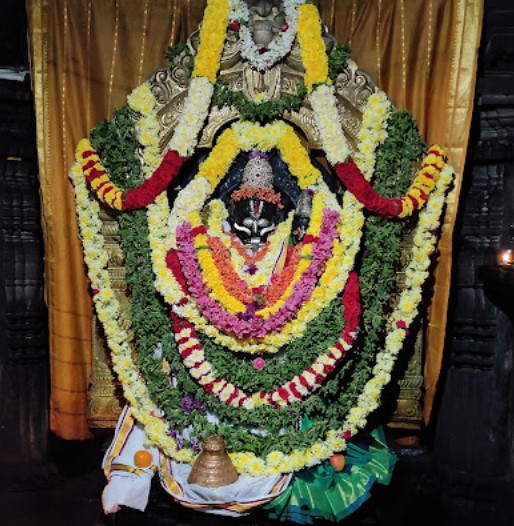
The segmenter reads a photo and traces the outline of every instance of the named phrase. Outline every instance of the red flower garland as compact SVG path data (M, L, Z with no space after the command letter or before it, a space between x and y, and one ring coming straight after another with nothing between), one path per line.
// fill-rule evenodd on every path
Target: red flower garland
M338 177L345 186L369 211L374 212L383 217L404 217L411 214L414 210L421 208L426 201L444 165L445 159L442 150L435 144L428 152L417 176L405 196L394 198L388 198L380 196L366 179L352 158L350 156L347 162L338 164L335 168ZM434 162L428 161L435 158Z
M374 212L383 217L399 216L402 211L402 206L401 199L395 198L391 199L382 197L376 192L368 181L364 177L362 173L355 163L353 158L349 157L347 162L338 164L335 169L338 177L348 190L370 211Z
M93 149L88 149L82 153L82 169L86 180L98 197L102 201L114 209L123 211L143 208L154 202L157 196L162 193L177 175L186 159L173 150L169 150L152 176L137 187L126 191L122 196L122 190L112 183L105 168L101 164L97 152Z
M193 376L207 393L212 393L216 389L216 396L228 406L242 407L248 399L256 395L261 399L277 409L283 404L288 405L307 396L312 391L320 387L346 356L353 344L359 324L361 311L359 283L357 273L352 271L349 275L342 297L345 324L339 341L334 344L337 354L332 351L327 356L329 363L324 363L321 371L316 366L317 359L298 376L269 392L260 391L252 395L246 394L239 388L228 381L215 375L214 371L209 367L207 371L199 375ZM172 310L170 314L173 330L177 336L182 329L189 329L190 335L177 339L179 346L179 352L183 360L188 359L195 350L203 351L203 347L199 340L195 329L193 325L176 314ZM189 370L198 369L207 363L204 356L197 358L193 364L185 365ZM253 361L263 360L256 368L263 369L266 362L259 357ZM211 375L212 380L202 381L207 375ZM172 258L167 262L173 266L173 256L167 255ZM226 396L221 398L222 392Z
M181 157L177 151L173 150L169 150L164 157L160 164L151 177L138 186L127 191L123 201L123 210L132 210L145 207L154 202L157 196L163 192L177 175L187 158Z

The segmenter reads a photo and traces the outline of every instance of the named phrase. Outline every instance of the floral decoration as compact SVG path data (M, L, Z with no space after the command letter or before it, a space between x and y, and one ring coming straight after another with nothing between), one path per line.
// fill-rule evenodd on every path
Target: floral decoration
M78 220L97 316L103 325L116 372L135 416L144 427L148 441L177 462L194 462L199 444L207 433L220 432L225 438L237 472L254 476L288 473L311 467L344 450L349 440L366 425L369 414L375 410L417 311L433 253L452 172L438 146L430 148L418 176L395 194L395 184L385 185L391 134L399 121L386 95L378 90L368 98L353 156L343 133L332 81L334 66L326 55L317 8L300 0L284 0L287 24L266 50L258 50L250 35L247 6L240 0L209 0L183 114L164 156L159 150L156 101L147 82L128 96L131 132L138 139L143 165L133 154L126 166L101 157L88 141L80 142L71 174L75 189ZM341 203L329 189L295 132L275 113L270 123L262 113L258 123L239 120L226 129L196 174L170 206L165 190L187 157L193 154L210 108L227 30L239 32L242 55L254 68L263 71L282 59L292 48L298 25L301 56L306 70L305 84L326 157L346 186ZM277 149L301 188L312 195L312 210L306 235L298 245L290 244L293 213L270 234L267 244L256 254L248 254L226 227L227 209L221 200L211 198L239 153L255 150L267 152ZM366 312L373 294L366 254L357 259L363 237L365 246L379 245L378 217L365 214L363 206L372 212L401 219L419 213L403 284L394 308ZM120 216L120 229L127 260L127 279L133 290L132 316L123 315L108 275L98 202L88 196L88 182L98 198L119 211L134 210ZM228 364L244 364L254 377L233 381ZM147 317L144 307L157 290L163 299ZM382 317L385 336L382 341L368 316ZM123 135L119 135L126 153L133 147ZM298 361L305 354L301 367L287 362L289 356ZM345 64L347 51L339 50L338 61ZM147 318L159 321L158 336ZM303 416L313 419L309 428L303 428ZM287 374L274 373L283 361ZM220 425L209 422L209 413L218 417ZM144 280L139 279L138 268L147 268ZM359 281L365 284L360 305ZM116 173L109 174L106 165L116 166ZM375 189L377 171L381 184ZM359 325L364 329L357 339Z

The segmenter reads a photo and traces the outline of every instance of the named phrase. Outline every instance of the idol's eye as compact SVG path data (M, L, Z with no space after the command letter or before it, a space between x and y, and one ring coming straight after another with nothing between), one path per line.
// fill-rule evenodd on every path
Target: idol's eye
M247 227L252 227L254 223L254 220L250 218L245 218L243 221L243 225Z
M266 218L260 218L257 223L259 227L265 227L269 226L270 223L269 222Z

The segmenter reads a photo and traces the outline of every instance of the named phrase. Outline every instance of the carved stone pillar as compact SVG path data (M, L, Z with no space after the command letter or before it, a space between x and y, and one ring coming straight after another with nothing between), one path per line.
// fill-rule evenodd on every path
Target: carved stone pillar
M460 218L455 236L455 247L453 289L450 301L449 324L451 328L447 341L447 368L434 441L434 459L445 483L445 497L452 507L476 518L479 512L496 524L502 524L512 505L503 495L512 493L514 418L514 377L513 358L514 336L514 276L495 267L495 253L508 228L514 221L514 58L514 6L505 0L487 0L482 50L477 88L476 108L470 152L461 200Z
M8 473L10 465L18 476L45 461L47 450L48 416L48 364L47 315L43 297L43 243L40 222L39 190L35 138L35 120L30 87L28 79L24 82L0 80L0 368L0 480Z

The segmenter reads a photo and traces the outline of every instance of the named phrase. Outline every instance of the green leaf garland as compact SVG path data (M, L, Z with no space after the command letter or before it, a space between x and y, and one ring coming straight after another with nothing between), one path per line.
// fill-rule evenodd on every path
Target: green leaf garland
M355 402L370 374L375 354L383 342L388 302L397 284L396 276L400 254L398 246L405 227L402 222L386 221L373 216L366 219L364 235L364 254L359 271L363 306L362 335L346 361L320 389L304 400L282 409L262 406L250 411L227 406L206 392L188 373L176 348L166 306L154 290L145 211L136 211L119 215L121 244L126 258L127 284L131 292L131 311L139 363L153 401L163 410L173 429L180 432L191 426L191 433L198 441L215 432L224 436L229 451L251 451L262 456L274 449L285 452L308 446L325 435L328 429L338 427ZM292 342L282 356L265 357L267 365L264 371L255 371L249 358L226 351L204 336L200 336L208 359L221 375L250 391L272 389L304 370L329 344L338 339L342 325L342 311L339 300L335 300L315 321L301 339ZM375 187L383 195L399 195L410 185L412 163L425 151L412 118L406 111L391 114L388 127L389 136L378 152ZM134 153L138 145L134 128L135 115L126 106L116 111L114 121L101 123L91 134L93 145L99 152L115 183L125 188L135 186L141 182L140 164ZM206 411L217 416L221 423L217 426L208 422ZM195 400L194 407L185 409L184 399ZM163 358L169 363L170 375L163 371ZM299 427L299 421L310 422ZM260 436L256 440L255 429Z

